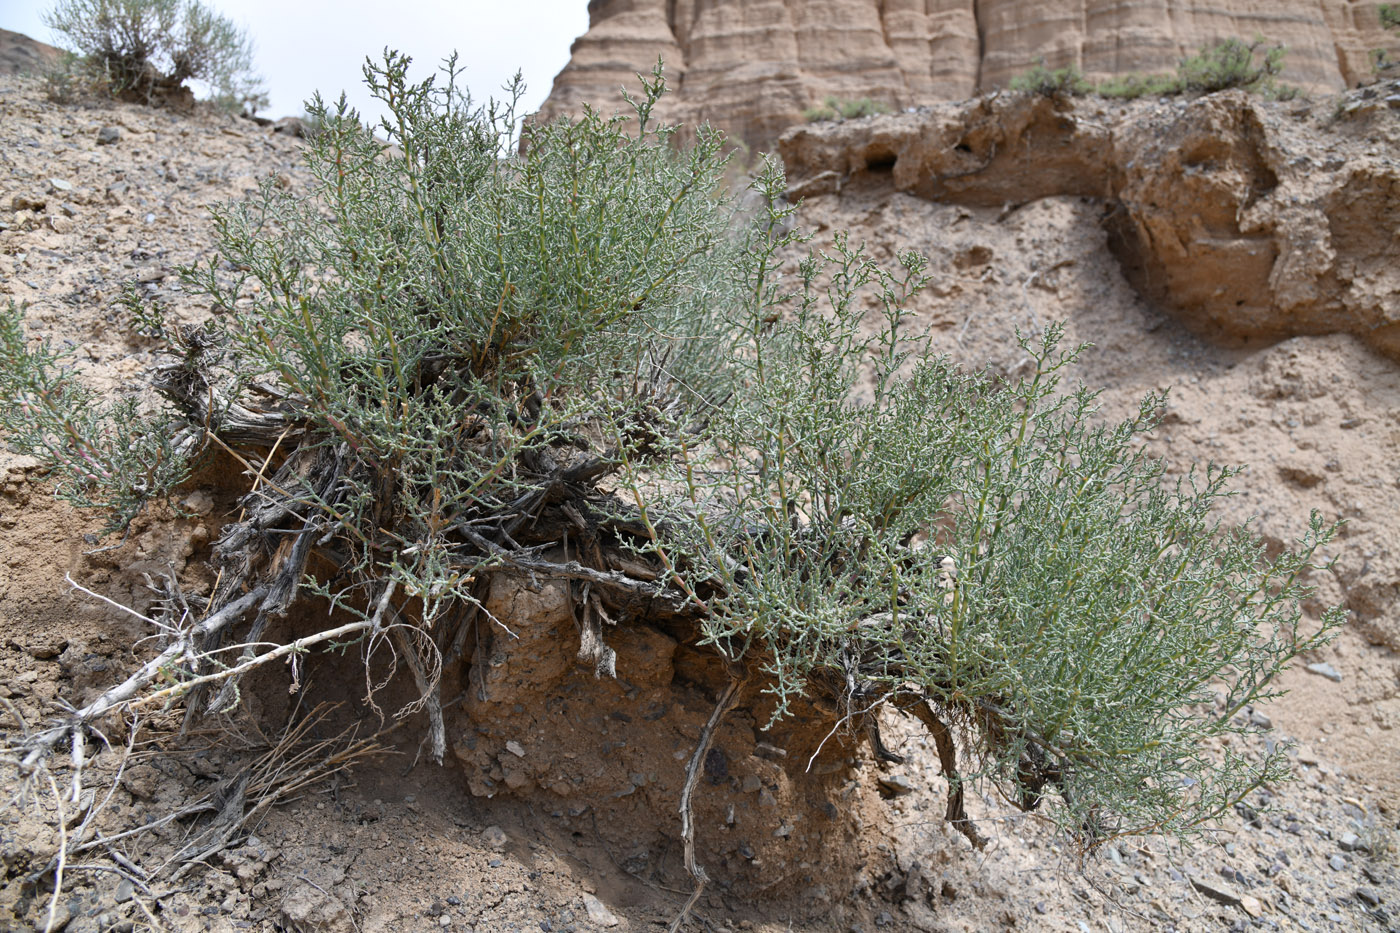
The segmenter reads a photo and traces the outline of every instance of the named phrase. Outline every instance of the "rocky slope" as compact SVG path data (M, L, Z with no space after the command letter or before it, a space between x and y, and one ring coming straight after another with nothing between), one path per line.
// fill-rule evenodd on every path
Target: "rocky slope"
M0 73L17 74L37 74L60 57L61 50L33 39L21 33L0 28Z
M881 259L910 246L931 256L934 282L910 309L958 361L1010 373L1025 363L1011 335L1063 320L1073 339L1092 342L1077 371L1118 412L1147 391L1172 387L1171 408L1149 443L1180 472L1205 459L1250 463L1229 519L1255 514L1266 537L1292 537L1311 507L1350 520L1322 598L1347 602L1357 616L1337 644L1288 676L1289 698L1252 712L1248 755L1290 736L1305 743L1293 760L1297 783L1259 790L1197 849L1121 840L1081 874L1061 843L1030 818L980 796L968 804L996 843L980 854L942 823L944 784L927 741L891 722L886 737L909 761L889 769L853 755L855 804L833 797L837 820L796 822L801 767L742 733L724 739L726 769L701 785L701 852L797 863L799 895L770 903L715 885L701 901L691 931L915 933L998 930L1392 929L1400 902L1395 843L1400 675L1394 647L1400 445L1400 367L1349 332L1258 338L1240 347L1195 335L1142 293L1110 246L1118 235L1102 218L1127 188L1065 193L997 165L987 170L986 195L931 200L893 142L884 156L862 148L848 126L793 142L794 184L809 183L801 220L824 243L843 228ZM655 699L706 710L711 699L666 686L665 677L695 660L651 632L619 645L620 663L635 686L571 675L581 719L545 711L557 739L540 741L511 688L490 697L501 735L454 726L449 767L416 764L418 720L388 738L400 753L319 783L264 815L251 834L176 885L135 885L92 852L70 862L55 925L73 933L139 928L337 933L434 929L587 933L665 928L689 892L675 840L674 790L684 730L657 738L646 712ZM131 333L117 298L132 279L178 322L197 322L209 311L183 291L173 269L210 252L209 202L241 197L270 172L303 187L296 139L209 112L182 116L104 101L69 107L47 103L34 81L0 77L0 299L25 303L27 332L73 348L84 377L113 396L136 390L153 360L152 343ZM192 593L209 588L208 545L236 507L219 489L187 497L183 518L153 510L119 549L97 551L83 538L98 522L59 503L35 463L0 452L0 728L8 739L52 714L59 699L92 696L139 658L140 621L72 590L64 576L144 612L155 597L143 576L177 572ZM1275 127L1264 153L1284 195L1321 210L1344 171L1288 175L1293 160L1338 158L1383 179L1392 170L1398 121L1381 96L1348 98L1353 114L1334 125L1330 103L1305 113L1228 96L1190 104ZM115 788L103 831L171 812L235 778L264 739L250 731L141 747ZM1096 113L994 99L903 118L1047 147L1031 170L1071 143L1043 131L1045 119L1124 126L1122 139L1170 146L1177 105L1148 103ZM24 883L54 855L63 819L75 836L85 830L41 788L22 805L0 809L0 929L43 929L49 889ZM498 690L560 665L560 638L577 637L563 615L540 612L526 648L481 671ZM358 699L363 674L308 662L305 702ZM249 723L282 724L297 706L283 679L248 690ZM121 854L152 865L179 845L194 824L185 820L154 840L122 842ZM1223 155L1197 170L1208 190L1236 191L1226 181L1245 171ZM113 777L113 755L89 761L89 788ZM1368 197L1335 215L1366 218L1389 202ZM11 800L17 775L0 751L0 800ZM586 779L568 798L548 786L554 773ZM1224 130L1216 143L1225 154L1254 151ZM891 118L866 125L896 141L904 123ZM832 850L811 861L818 830ZM475 698L450 711L455 720L483 702ZM179 726L158 718L149 736Z
M1136 310L1121 323L1131 333L1134 314L1170 322L1223 368L1218 382L1123 344L1127 336L1090 328L1080 336L1096 344L1085 380L1127 400L1155 386L1174 387L1172 424L1201 426L1192 448L1171 450L1184 465L1209 459L1251 463L1250 503L1235 508L1241 519L1262 509L1261 529L1282 541L1312 508L1349 522L1332 577L1360 632L1389 651L1400 650L1400 553L1390 521L1400 508L1400 399L1392 396L1400 371L1400 81L1366 88L1335 104L1274 104L1234 91L1188 100L1125 104L1010 94L929 108L918 113L796 128L779 141L794 198L807 198L806 215L823 226L854 229L879 251L912 248L935 257L935 286L922 300L936 327L956 327L958 339L947 351L973 365L1015 366L1004 346L969 353L966 337L992 314L1007 321L994 346L1016 327L1061 317L1074 330L1102 312L1104 288L1124 289L1108 304ZM975 310L966 306L968 274L1015 288L988 289ZM1041 252L1056 238L1065 244L1088 237L1095 256ZM1235 401L1217 408L1213 391Z
M709 121L755 147L766 149L783 129L800 121L802 111L830 95L845 98L870 97L898 109L965 97L1008 84L1012 77L1043 59L1050 68L1074 64L1093 80L1130 72L1170 72L1181 57L1218 38L1259 36L1289 45L1286 79L1319 92L1337 91L1370 75L1370 50L1396 47L1396 38L1380 28L1376 2L1266 0L1202 6L1175 0L1142 3L1119 0L591 0L589 32L579 38L541 113L546 118L577 112L584 101L609 110L619 102L618 91L663 58L675 94L668 106L674 118L691 123Z
M874 180L932 203L1012 209L1047 197L1082 196L1102 202L1111 245L1129 279L1149 301L1164 306L1209 339L1240 344L1307 334L1351 333L1382 354L1400 361L1400 165L1395 158L1395 116L1400 107L1400 81L1368 88L1372 106L1316 119L1314 106L1273 107L1238 91L1195 99L1125 107L1090 98L1077 101L1022 94L994 95L963 104L929 108L917 114L794 129L778 145L797 196L835 191L855 180Z

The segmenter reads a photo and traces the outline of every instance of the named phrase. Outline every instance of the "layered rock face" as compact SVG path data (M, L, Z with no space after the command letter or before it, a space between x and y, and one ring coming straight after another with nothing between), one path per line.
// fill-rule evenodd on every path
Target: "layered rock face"
M898 109L968 96L1000 86L1043 59L1048 67L1078 66L1091 80L1132 72L1171 73L1179 59L1216 39L1261 37L1289 46L1285 79L1313 90L1338 90L1370 75L1370 50L1395 47L1395 38L1380 27L1377 2L1342 0L1241 0L1232 4L1198 5L1178 0L590 0L590 30L574 43L570 64L559 74L541 115L546 118L577 112L585 101L608 111L620 102L619 88L636 88L636 76L663 58L672 89L667 115L689 123L708 121L760 148L767 148L783 129L801 121L801 112L832 94L840 99L869 97Z

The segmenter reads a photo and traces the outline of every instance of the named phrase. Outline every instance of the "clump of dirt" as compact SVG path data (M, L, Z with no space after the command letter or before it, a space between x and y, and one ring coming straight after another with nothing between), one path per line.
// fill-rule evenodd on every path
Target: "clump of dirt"
M1291 697L1244 713L1255 726L1246 754L1295 736L1297 784L1253 792L1199 849L1117 839L1084 874L1038 819L973 793L968 808L994 843L982 854L942 821L946 789L929 737L908 723L885 721L884 735L905 763L878 763L818 705L774 724L760 681L747 685L703 760L695 797L697 857L716 881L697 904L688 928L733 931L1240 928L1384 929L1397 916L1395 719L1400 712L1400 661L1394 656L1398 547L1389 518L1400 508L1400 369L1358 335L1296 336L1241 348L1204 341L1176 321L1175 306L1144 291L1114 253L1113 199L1104 191L1015 190L1016 170L1002 173L1003 194L982 203L935 202L903 186L902 128L878 146L867 139L863 173L807 203L802 220L822 233L848 228L882 259L910 246L931 256L935 282L912 309L955 359L1011 374L1027 364L1011 335L1064 320L1071 338L1093 342L1078 371L1120 413L1148 390L1173 388L1164 422L1148 443L1180 472L1205 459L1250 463L1226 521L1258 515L1258 530L1279 542L1295 536L1312 507L1349 520L1318 601L1346 601L1356 618L1333 647L1287 678ZM451 756L443 769L420 760L418 718L378 738L392 753L323 775L265 810L180 883L155 883L72 859L55 906L55 928L80 931L145 927L178 930L640 930L669 924L691 892L679 843L679 790L689 756L731 675L683 623L605 627L618 678L579 664L580 635L560 586L501 575L487 596L494 617L474 624L446 695ZM173 268L212 249L205 204L241 195L269 172L300 186L296 139L209 112L183 117L105 102L70 108L45 103L35 82L0 77L0 157L11 171L0 187L0 294L27 303L30 333L73 345L86 377L113 395L140 390L152 349L128 331L114 300L132 278L178 322L194 323L208 313L181 293ZM63 574L117 603L146 613L168 573L196 593L213 587L203 564L231 509L238 464L214 463L177 514L153 509L116 550L83 538L98 523L57 503L36 464L1 452L0 686L10 702L6 739L54 714L57 699L86 700L149 655L141 620L69 588ZM177 813L191 801L236 799L240 780L293 729L300 738L284 755L388 726L361 702L364 674L353 657L309 660L294 682L290 670L248 683L245 714L223 729L175 738L178 716L154 716L119 780L114 752L89 761L87 788L113 791L102 817L83 827L99 796L68 805L42 788L0 815L0 918L18 928L46 926L60 821L76 844ZM1254 102L1260 124L1292 127L1260 157L1280 166L1393 132L1393 115L1360 110L1336 127ZM102 848L150 867L218 823L216 806ZM1107 125L1177 125L1176 104L1147 103L1094 117ZM993 148L979 137L946 154L968 169ZM1039 129L1015 136L1023 148L1045 137ZM1301 176L1275 170L1282 191ZM321 699L346 701L313 717Z
M675 857L679 807L688 764L731 675L715 651L700 645L693 624L677 623L667 628L621 623L603 634L616 656L616 678L601 678L578 661L579 629L574 617L574 597L560 584L543 583L535 593L518 577L496 576L485 608L500 624L487 625L471 660L463 702L448 724L471 794L489 798L501 793L533 800L566 826L581 821L619 856L630 873L655 876L675 886L687 883ZM848 874L861 856L857 827L871 818L873 789L852 778L858 752L850 730L840 730L834 703L824 710L802 702L776 720L774 700L757 677L742 690L705 753L693 811L700 832L696 850L707 873L734 895L804 893L824 902L833 895L822 879ZM672 870L660 871L669 852Z

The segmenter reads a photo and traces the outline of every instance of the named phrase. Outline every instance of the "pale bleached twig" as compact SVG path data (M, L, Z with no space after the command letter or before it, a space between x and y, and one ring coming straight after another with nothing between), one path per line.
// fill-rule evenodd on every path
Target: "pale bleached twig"
M717 727L736 699L747 678L731 676L730 683L722 694L710 718L704 728L686 770L686 779L682 792L679 810L682 818L682 837L685 867L696 883L694 890L670 926L669 933L677 933L710 879L695 857L694 824L692 798L698 776L713 740Z
M31 749L21 764L21 773L29 773L41 759L45 757L63 737L108 713L118 706L128 702L141 690L157 678L165 667L187 652L196 640L220 629L241 615L266 593L266 587L259 586L181 634L178 640L121 683L109 689L91 703L76 712L65 722L40 733L30 741Z

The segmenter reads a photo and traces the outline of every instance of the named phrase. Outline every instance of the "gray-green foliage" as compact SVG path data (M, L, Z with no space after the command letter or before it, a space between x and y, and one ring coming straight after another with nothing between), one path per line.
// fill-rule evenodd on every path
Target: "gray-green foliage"
M920 261L905 256L903 275L890 275L839 238L832 258L807 262L795 296L796 314L754 340L740 359L748 388L716 423L714 456L686 454L666 484L697 519L671 557L697 592L710 580L723 580L706 621L706 636L727 653L757 655L766 664L781 702L834 681L855 706L901 705L910 690L981 736L980 774L1031 806L1048 783L1060 789L1057 820L1092 837L1153 831L1180 832L1227 810L1249 788L1288 771L1281 751L1253 763L1231 752L1213 760L1203 746L1212 737L1243 731L1238 710L1265 696L1282 660L1321 638L1300 633L1301 575L1330 531L1316 518L1298 550L1269 560L1260 541L1247 531L1221 529L1211 512L1235 471L1212 467L1168 484L1163 464L1142 453L1140 435L1154 425L1161 399L1148 397L1135 417L1114 424L1098 417L1094 392L1061 390L1059 373L1074 355L1060 352L1058 328L1025 349L1038 364L1034 375L1013 383L961 371L902 336L904 296L919 284ZM859 294L875 285L884 327L869 334Z
M54 472L59 495L78 506L101 509L108 515L107 531L123 530L150 497L159 496L186 478L187 469L178 441L179 427L169 416L144 413L134 398L109 403L77 378L71 352L54 348L48 341L27 342L23 326L23 308L11 302L0 317L0 428L10 445L45 461Z
M888 105L868 97L856 99L843 99L827 95L822 105L808 108L803 111L803 117L806 122L840 121L856 119L892 112Z
M1129 73L1091 84L1083 79L1075 67L1048 71L1043 63L1013 79L1010 89L1054 96L1093 94L1107 98L1135 99L1146 96L1172 96L1184 94L1206 94L1228 89L1237 88L1285 100L1297 97L1298 88L1277 82L1286 51L1283 45L1267 45L1261 38L1248 43L1233 37L1204 46L1197 54L1181 59L1173 75Z
M1082 96L1094 89L1083 77L1077 66L1072 65L1059 69L1048 69L1042 59L1036 66L1012 79L1010 89L1014 91L1039 94L1047 97Z
M149 102L182 89L189 80L209 84L215 101L230 108L255 110L266 103L266 96L252 70L252 45L247 35L229 19L196 0L60 0L44 17L45 23L78 51L88 71L109 83L112 91Z
M1061 390L1059 373L1074 355L1060 351L1058 328L1024 349L1038 363L1034 375L1014 383L961 371L906 335L905 302L922 283L923 261L905 255L898 275L882 269L840 237L831 256L808 259L791 296L769 291L758 304L790 304L795 312L768 330L751 329L736 360L746 389L714 419L710 448L687 447L674 461L649 510L696 518L657 546L697 593L722 580L705 621L706 636L727 653L757 656L767 667L781 702L833 680L856 707L921 694L939 711L981 732L982 774L1029 804L1048 782L1060 788L1062 824L1097 835L1182 830L1228 809L1249 787L1287 772L1281 752L1252 763L1230 752L1213 761L1203 749L1206 739L1244 729L1235 713L1265 695L1283 660L1320 639L1300 633L1301 576L1330 532L1316 517L1298 550L1270 559L1252 533L1220 528L1210 514L1235 471L1212 467L1168 484L1164 464L1143 454L1139 436L1152 427L1162 399L1148 397L1135 417L1114 424L1098 417L1094 392ZM870 330L863 299L874 290L883 326ZM753 246L762 263L776 263L775 244Z
M73 421L85 398L48 355L26 352L17 312L8 323L3 398L11 438L79 475L95 504L103 491L126 508L182 477L176 453L212 436L268 467L269 487L244 501L256 514L236 534L278 527L320 548L333 569L303 586L376 623L391 600L431 675L443 617L476 599L475 578L504 562L540 575L567 570L540 555L577 533L656 567L660 580L621 583L597 569L566 571L613 596L640 592L694 618L714 650L766 675L781 712L798 693L827 694L857 719L879 704L925 709L967 729L970 776L988 779L1025 807L1057 791L1056 819L1091 841L1122 832L1185 832L1282 770L1280 752L1257 762L1207 748L1210 738L1242 730L1234 713L1268 693L1275 673L1340 620L1329 612L1318 636L1299 632L1303 580L1328 532L1317 520L1296 551L1270 556L1249 532L1218 528L1210 513L1232 473L1214 468L1172 484L1138 443L1160 400L1120 424L1097 414L1093 392L1063 389L1058 330L1026 346L1037 367L1022 381L968 373L930 354L905 309L924 280L924 260L906 254L895 271L881 268L845 239L782 275L795 243L781 172L770 164L754 184L764 208L747 221L714 194L723 171L722 140L705 130L685 152L650 115L663 86L657 73L629 121L598 116L531 128L521 156L510 106L476 106L458 91L452 62L442 82L409 83L406 58L392 54L365 75L391 114L378 129L397 147L386 152L345 104L310 106L323 129L308 141L309 195L268 182L256 198L215 212L219 259L184 273L222 312L209 328L171 333L177 352L160 385L187 421ZM136 457L131 479L120 473L119 449ZM83 472L91 449L106 468ZM258 442L244 429L266 416Z
M394 56L365 70L370 89L392 112L377 129L400 150L390 156L345 106L314 101L308 109L323 129L308 141L307 164L316 181L314 200L266 182L258 198L214 212L222 252L244 272L230 277L213 264L194 273L193 283L236 316L225 332L239 380L267 380L293 393L317 443L348 446L358 461L326 508L336 510L359 572L402 577L408 591L469 598L471 563L460 560L459 525L491 515L540 490L541 476L608 425L646 433L647 422L727 392L724 372L712 364L724 335L714 316L733 303L736 251L729 245L727 219L713 199L722 166L719 135L704 131L686 155L672 156L670 127L657 127L650 115L659 86L637 104L635 122L591 114L580 121L531 128L526 156L512 159L512 106L477 106L458 89L453 62L441 82L408 83L406 58ZM404 549L383 566L381 527ZM250 280L265 289L250 302L241 288Z

